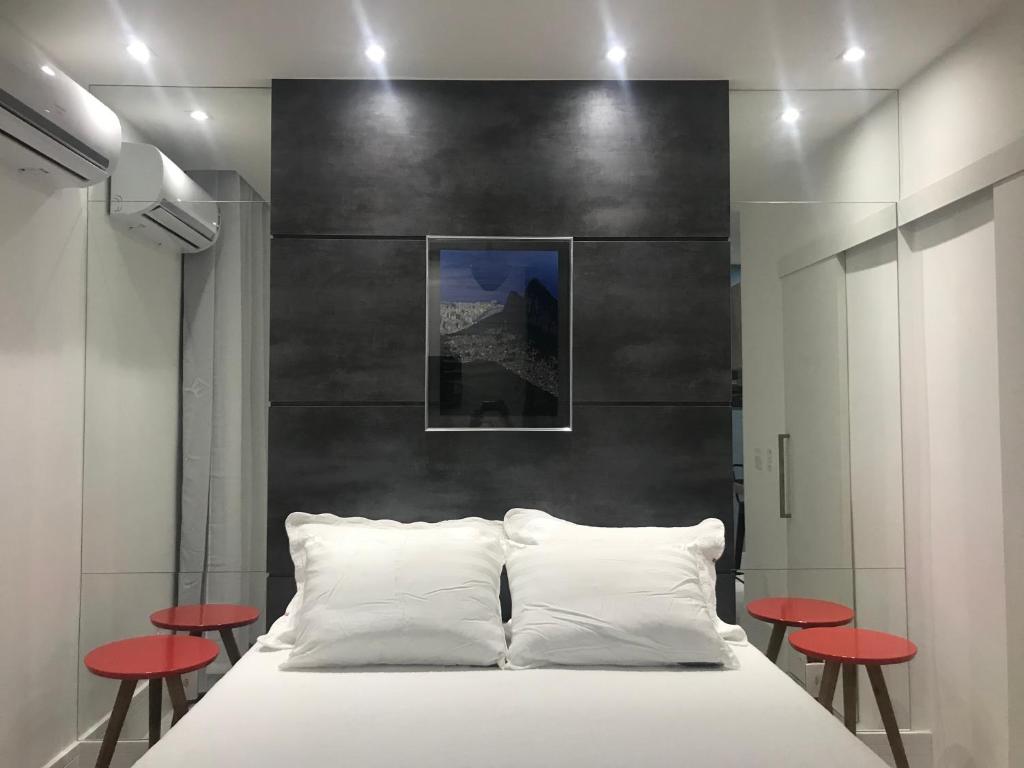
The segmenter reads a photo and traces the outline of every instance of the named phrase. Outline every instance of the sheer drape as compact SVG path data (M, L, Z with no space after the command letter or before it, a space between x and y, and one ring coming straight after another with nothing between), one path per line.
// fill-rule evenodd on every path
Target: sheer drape
M221 205L221 236L208 251L186 256L183 261L182 354L182 476L178 576L178 603L229 602L256 605L263 611L265 600L265 563L269 300L269 207L236 172L212 171L191 174ZM243 651L262 629L260 624L236 633ZM212 671L224 671L227 658L222 654Z

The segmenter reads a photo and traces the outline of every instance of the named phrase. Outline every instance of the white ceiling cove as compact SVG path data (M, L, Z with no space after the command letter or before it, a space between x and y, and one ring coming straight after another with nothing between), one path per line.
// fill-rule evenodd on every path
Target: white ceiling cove
M623 75L639 79L729 79L735 88L896 88L990 14L1003 0L361 0L0 0L0 13L47 50L68 73L84 84L227 86L266 86L272 78L355 78L370 77L480 79L605 79ZM131 59L123 49L133 34L148 43L154 58L145 66ZM372 37L388 50L382 73L362 53ZM867 59L855 66L841 61L841 51L854 42L867 50ZM629 49L622 71L603 58L613 41Z
M237 170L265 200L270 200L271 152L271 97L269 88L224 88L105 86L93 86L91 90L102 101L116 112L123 122L128 124L125 139L154 144L184 170ZM207 122L195 122L188 114L199 107L211 116Z

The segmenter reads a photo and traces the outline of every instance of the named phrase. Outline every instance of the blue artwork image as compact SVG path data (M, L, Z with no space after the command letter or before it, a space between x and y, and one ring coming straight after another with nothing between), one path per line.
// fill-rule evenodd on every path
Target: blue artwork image
M438 353L428 365L428 426L447 428L568 428L569 403L567 357L562 350L568 347L568 310L571 249L568 241L552 241L553 247L518 248L491 240L480 242L491 247L475 247L477 243L451 240L453 247L431 247L431 284L438 286L431 305L432 327Z
M529 280L538 280L552 296L558 296L558 253L554 251L464 251L447 249L440 252L441 302L461 302L494 301L504 303L509 293L514 291L524 296Z

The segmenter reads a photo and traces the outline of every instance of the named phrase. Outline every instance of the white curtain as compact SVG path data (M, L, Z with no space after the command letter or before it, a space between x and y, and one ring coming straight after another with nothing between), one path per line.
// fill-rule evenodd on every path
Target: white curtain
M269 207L237 172L209 171L189 174L220 203L221 233L212 249L183 258L182 355L182 473L177 603L243 603L265 609L266 474L269 322ZM242 652L263 628L262 620L252 627L235 631ZM209 672L215 675L228 667L224 652ZM214 632L209 637L220 642Z

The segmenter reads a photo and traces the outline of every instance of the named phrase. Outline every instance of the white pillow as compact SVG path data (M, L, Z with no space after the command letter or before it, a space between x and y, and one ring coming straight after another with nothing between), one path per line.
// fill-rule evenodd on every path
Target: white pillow
M503 523L474 517L431 523L421 522L403 523L392 520L372 520L360 517L341 517L331 514L313 514L295 511L286 518L285 527L289 540L289 548L295 571L296 592L282 616L278 618L266 633L258 639L259 644L265 648L274 650L291 648L295 640L295 630L294 617L302 602L305 576L305 542L312 535L328 539L337 536L342 536L354 529L374 529L378 530L397 529L423 530L469 528L503 536Z
M652 546L660 543L693 544L696 548L702 592L719 633L730 642L745 644L747 640L744 630L737 625L727 623L718 618L717 608L715 563L723 554L725 546L725 528L721 519L709 518L693 526L673 527L598 527L577 524L557 518L541 510L514 508L507 512L504 519L505 534L511 542L522 544L536 544L566 537L581 542L618 542L643 546Z
M587 542L569 537L554 537L536 545L512 544L506 563L512 597L512 638L508 653L508 665L513 668L559 665L651 666L684 663L716 664L731 668L738 666L735 654L717 631L701 587L699 545L668 542L643 543L594 539Z
M504 663L506 646L499 599L499 585L504 556L502 537L495 532L466 527L428 529L405 526L388 528L350 528L341 536L308 536L304 545L304 594L295 616L295 644L282 669L383 664L491 666Z

